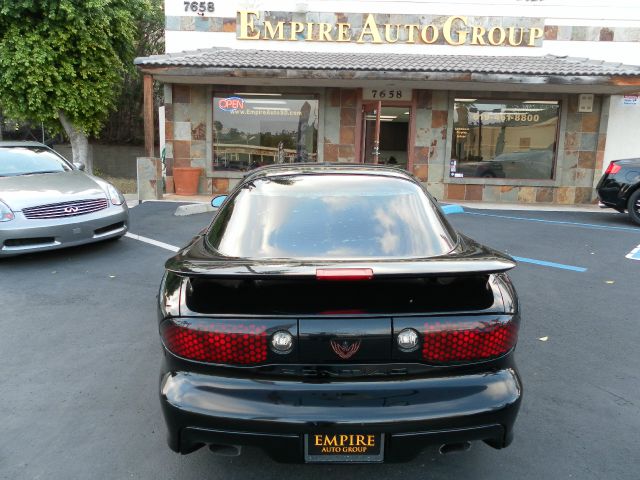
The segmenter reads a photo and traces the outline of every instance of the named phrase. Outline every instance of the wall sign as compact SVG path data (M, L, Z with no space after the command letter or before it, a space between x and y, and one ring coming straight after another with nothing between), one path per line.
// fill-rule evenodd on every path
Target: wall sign
M622 104L625 105L640 105L640 95L624 95L622 98Z
M527 19L527 23L537 26L521 26L521 18L503 17L487 17L488 25L477 23L476 18L460 15L427 17L417 24L413 16L404 23L388 23L389 15L375 14L342 14L345 20L341 22L329 23L317 21L317 14L307 14L303 18L290 12L262 12L255 10L244 10L237 13L237 39L244 40L311 41L384 44L391 43L463 45L508 46L537 47L542 46L545 22L541 19Z
M583 113L591 113L593 110L594 94L580 94L579 97L578 112Z
M363 88L363 100L384 100L407 101L411 101L412 95L412 89L402 88L394 88L391 87L387 88Z

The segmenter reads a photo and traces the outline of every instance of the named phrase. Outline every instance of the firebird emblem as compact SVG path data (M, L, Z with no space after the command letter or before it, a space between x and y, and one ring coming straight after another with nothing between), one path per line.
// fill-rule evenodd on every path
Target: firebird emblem
M355 340L351 341L347 340L331 340L330 343L333 350L339 357L346 360L352 357L356 353L357 353L361 345L361 340Z

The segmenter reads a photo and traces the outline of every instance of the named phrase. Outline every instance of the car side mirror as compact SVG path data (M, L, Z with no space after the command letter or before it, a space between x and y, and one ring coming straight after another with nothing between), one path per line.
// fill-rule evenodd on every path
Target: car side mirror
M211 200L211 206L215 208L219 208L223 203L227 197L227 195L218 195Z
M86 169L86 165L83 163L77 162L73 162L73 164L77 169L81 171L85 171Z

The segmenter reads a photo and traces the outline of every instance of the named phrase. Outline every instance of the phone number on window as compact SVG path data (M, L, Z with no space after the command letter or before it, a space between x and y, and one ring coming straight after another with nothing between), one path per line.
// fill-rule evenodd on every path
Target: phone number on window
M192 12L202 14L206 12L210 13L215 12L215 7L214 2L194 1L188 2L190 1L184 1L184 12Z
M487 120L507 121L538 122L540 118L539 114L514 114L510 113L490 112L484 112L480 114L474 113L469 115L470 120L476 120L489 121Z

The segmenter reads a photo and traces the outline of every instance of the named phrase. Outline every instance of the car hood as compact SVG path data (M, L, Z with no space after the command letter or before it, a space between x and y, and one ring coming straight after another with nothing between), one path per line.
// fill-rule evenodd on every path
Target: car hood
M0 178L0 199L8 205L12 210L17 211L30 207L75 200L102 198L106 197L105 191L100 186L96 179L80 171L75 170L66 172L43 174L26 175Z

